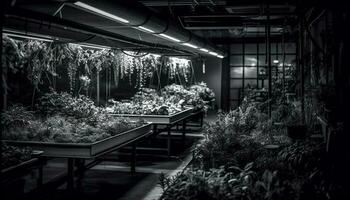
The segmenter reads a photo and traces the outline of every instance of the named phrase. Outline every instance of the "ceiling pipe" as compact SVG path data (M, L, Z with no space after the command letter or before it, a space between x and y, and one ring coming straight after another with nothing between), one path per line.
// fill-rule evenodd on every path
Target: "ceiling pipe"
M81 0L77 1L73 1L73 6L80 9L105 17L128 26L130 26L144 32L149 33L176 43L183 44L190 47L194 49L198 52L203 53L199 48L205 48L212 52L215 52L221 55L223 55L222 51L213 45L201 38L192 34L190 31L185 29L179 25L170 20L163 19L150 11L145 7L141 4L131 3L130 1L92 0Z

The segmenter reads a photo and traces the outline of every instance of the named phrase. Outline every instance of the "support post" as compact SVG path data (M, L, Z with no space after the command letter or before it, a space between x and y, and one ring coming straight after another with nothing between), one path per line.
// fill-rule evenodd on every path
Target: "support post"
M132 148L131 163L130 161L131 166L130 169L132 174L135 174L136 170L136 142L133 142L132 144Z
M267 51L268 77L268 115L271 119L272 107L272 75L271 56L271 52L270 33L270 17L269 4L267 4L266 7L267 22L266 29L266 35Z
M171 125L167 125L167 154L169 158L171 154Z
M74 188L74 158L68 158L67 161L67 190L73 190Z

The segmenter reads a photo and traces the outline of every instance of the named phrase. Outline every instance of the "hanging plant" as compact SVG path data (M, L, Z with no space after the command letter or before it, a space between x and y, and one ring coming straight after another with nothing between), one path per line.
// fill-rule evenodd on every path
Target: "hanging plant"
M19 70L23 68L24 60L24 55L22 51L19 47L19 46L18 42L10 38L5 35L3 35L2 42L2 67L3 67L7 66L13 73L17 73Z

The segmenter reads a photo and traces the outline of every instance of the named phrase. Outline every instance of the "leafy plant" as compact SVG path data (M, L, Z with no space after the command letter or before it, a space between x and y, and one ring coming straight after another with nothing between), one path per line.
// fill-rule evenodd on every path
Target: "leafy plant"
M21 163L30 159L31 159L31 155L32 151L30 148L22 148L8 145L5 143L1 142L1 170Z

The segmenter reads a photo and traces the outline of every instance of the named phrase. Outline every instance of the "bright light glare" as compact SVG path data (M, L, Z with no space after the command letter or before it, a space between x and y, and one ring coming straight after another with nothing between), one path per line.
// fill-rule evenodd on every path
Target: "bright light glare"
M140 28L142 30L152 33L154 33L154 31L148 28L142 26L138 26L138 28Z
M217 57L221 58L221 59L225 57L221 55L217 55Z
M91 48L101 50L110 49L110 47L99 45L82 44L70 43L71 44L78 45L82 47Z
M204 48L199 49L204 52L208 52L210 51Z
M279 63L279 60L273 60L274 65L275 64Z
M48 42L53 42L53 40L51 39L42 38L38 37L23 35L14 34L10 33L4 33L4 35L15 37L27 39L31 39L36 40Z
M213 52L209 52L209 54L216 56L219 55L217 53Z
M192 44L188 43L183 43L183 45L193 48L197 49L198 47Z
M79 1L75 2L74 4L77 6L88 10L101 15L118 21L121 22L125 23L129 23L129 21L123 18L119 17L107 12L94 7Z
M180 42L180 40L170 36L162 33L163 34L158 34L161 36L174 41L176 42Z

